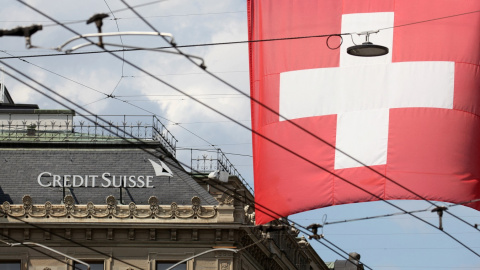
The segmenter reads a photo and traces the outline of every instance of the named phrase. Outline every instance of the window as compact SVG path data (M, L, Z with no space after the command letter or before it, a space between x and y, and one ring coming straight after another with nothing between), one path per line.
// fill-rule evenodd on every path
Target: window
M173 265L177 263L178 262L158 262L157 260L156 265L156 270L165 270ZM187 268L186 263L183 263L172 269L175 270L186 270Z
M0 261L0 269L3 270L21 270L21 262L19 261Z
M102 261L89 261L81 260L90 265L90 270L104 270L104 262ZM87 270L87 266L86 266L83 264L76 262L74 262L74 270Z

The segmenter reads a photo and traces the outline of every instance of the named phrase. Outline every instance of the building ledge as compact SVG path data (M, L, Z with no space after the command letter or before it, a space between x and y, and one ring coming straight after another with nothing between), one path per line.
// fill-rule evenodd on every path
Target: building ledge
M84 223L82 222L103 223L122 222L127 221L130 223L150 223L155 219L167 224L176 223L233 223L234 206L228 205L216 206L210 205L206 206L202 206L198 197L192 197L192 205L179 205L174 202L170 205L158 205L158 199L154 196L150 197L148 201L148 205L137 205L132 202L127 205L121 205L117 204L117 200L112 196L106 197L106 205L95 205L90 202L85 205L76 205L73 196L69 195L65 196L64 204L58 204L54 205L50 202L40 205L34 205L30 196L26 195L23 199L23 205L15 204L11 204L5 201L0 207L0 217L6 217L0 219L0 223L21 223L28 219L28 223L37 222L45 223L48 218L48 222L63 222Z

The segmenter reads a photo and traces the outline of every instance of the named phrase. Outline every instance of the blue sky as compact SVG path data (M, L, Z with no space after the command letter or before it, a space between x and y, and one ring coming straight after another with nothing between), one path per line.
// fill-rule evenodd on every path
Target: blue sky
M14 59L3 60L98 115L123 114L139 115L153 112L161 117L163 122L179 141L177 146L181 148L222 149L238 170L253 185L251 138L249 131L196 103L107 54L84 54L86 55L25 58L29 63ZM363 262L374 269L480 269L480 258L449 238L441 232L407 215L361 221L355 221L325 226L323 233L327 239L347 252L356 252L361 254ZM138 12L161 32L172 33L179 45L198 44L247 40L247 16L245 0L169 0L138 8ZM250 101L227 86L211 77L182 57L163 53L142 51L125 53L125 58L178 88L204 101L211 106L246 125L250 126ZM248 47L245 43L235 45L205 46L183 49L187 53L204 57L206 68L245 93L249 93ZM0 28L9 29L20 25L43 24L45 28L33 35L32 44L44 47L56 47L75 35L59 26L48 26L55 24L17 1L6 0L0 10ZM44 0L40 1L26 1L63 23L78 20L86 20L95 13L106 13L126 7L119 1L113 0L99 1ZM338 221L399 212L381 201L330 207L302 213L289 217L303 226L315 223ZM5 82L16 103L38 103L44 110L63 107L47 99L6 75ZM444 218L444 229L476 251L480 253L480 233L446 214ZM115 13L116 20L105 19L103 32L130 31L152 31L149 27L129 11ZM20 37L0 37L0 57L56 53L50 49L26 49L24 39ZM112 37L107 42L136 46L155 47L169 45L157 37ZM461 206L450 207L451 212L472 224L480 222L480 215L477 211ZM315 241L309 241L325 261L334 261L341 257ZM408 210L428 209L429 205L420 201L394 201L399 206ZM82 34L96 32L95 27L82 22L68 25ZM418 215L433 224L438 224L438 214L426 211ZM178 150L178 158L186 164L190 164L190 151ZM134 105L110 98L104 94L111 94ZM128 1L132 6L152 1ZM95 47L88 47L79 51L96 51Z

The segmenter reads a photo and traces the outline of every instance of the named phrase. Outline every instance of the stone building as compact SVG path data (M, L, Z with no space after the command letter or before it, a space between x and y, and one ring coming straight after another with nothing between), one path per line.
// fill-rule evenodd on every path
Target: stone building
M86 269L85 263L93 269L118 270L149 269L165 269L190 257L195 257L173 269L217 269L221 270L278 269L329 269L304 238L298 236L298 232L293 226L280 231L269 232L254 226L254 212L250 206L254 196L239 177L231 174L222 181L208 177L209 174L188 172L176 158L176 141L155 116L150 116L147 121L129 123L126 116L120 116L118 121L95 118L93 122L74 122L75 112L70 110L40 110L37 105L15 104L6 89L0 107L0 270L63 270Z

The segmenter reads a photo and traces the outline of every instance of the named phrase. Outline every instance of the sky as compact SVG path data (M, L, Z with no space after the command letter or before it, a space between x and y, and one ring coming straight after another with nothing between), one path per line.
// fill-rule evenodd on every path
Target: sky
M190 164L191 159L204 156L215 158L214 150L220 148L249 184L253 187L252 148L250 131L172 89L167 83L198 99L226 115L249 127L250 123L250 100L225 84L207 74L182 56L159 52L139 51L116 54L158 77L167 84L154 79L107 53L32 57L5 59L7 57L58 54L52 49L26 49L24 37L0 37L0 60L32 77L36 82L30 84L42 83L80 106L69 104L68 108L81 112L83 108L96 115L131 115L128 120L148 122L150 118L137 116L156 114L177 140L177 157L183 163ZM343 251L360 253L362 262L373 269L480 269L480 258L441 232L407 215L394 216L326 225L322 232L327 240L342 249L337 249L323 240L320 241L343 255ZM248 39L246 0L166 0L136 8L140 15L159 31L172 34L178 45L188 45L244 41ZM86 0L82 1L62 0L38 0L26 2L62 23L81 21L67 25L80 34L96 33L95 26L84 22L98 12L111 14L104 21L103 32L133 31L152 32L151 28L130 11L110 12L126 8L120 0ZM236 44L183 48L183 52L203 58L208 70L244 93L249 94L248 44ZM32 44L46 48L56 48L75 35L19 2L11 0L3 0L0 12L0 28L6 29L42 23L43 29L32 36ZM291 220L303 226L315 223L332 222L391 214L399 211L382 202L370 202L323 208L290 216ZM5 74L5 84L16 103L36 103L43 109L64 109L65 107L47 98ZM444 231L449 233L476 252L480 254L480 232L447 215L443 215ZM154 36L105 37L104 42L149 48L169 46L162 38ZM438 215L431 212L427 203L420 201L393 201L397 205L409 211L425 210L417 215L434 224L438 224ZM472 224L480 223L480 214L475 210L461 206L451 206L451 212ZM328 262L343 258L314 239L309 241L323 260ZM90 45L75 52L96 52L98 48ZM153 0L126 1L133 6L152 2ZM70 44L66 48L86 42L80 40ZM5 71L17 75L12 69L4 66ZM120 49L114 46L106 49Z

